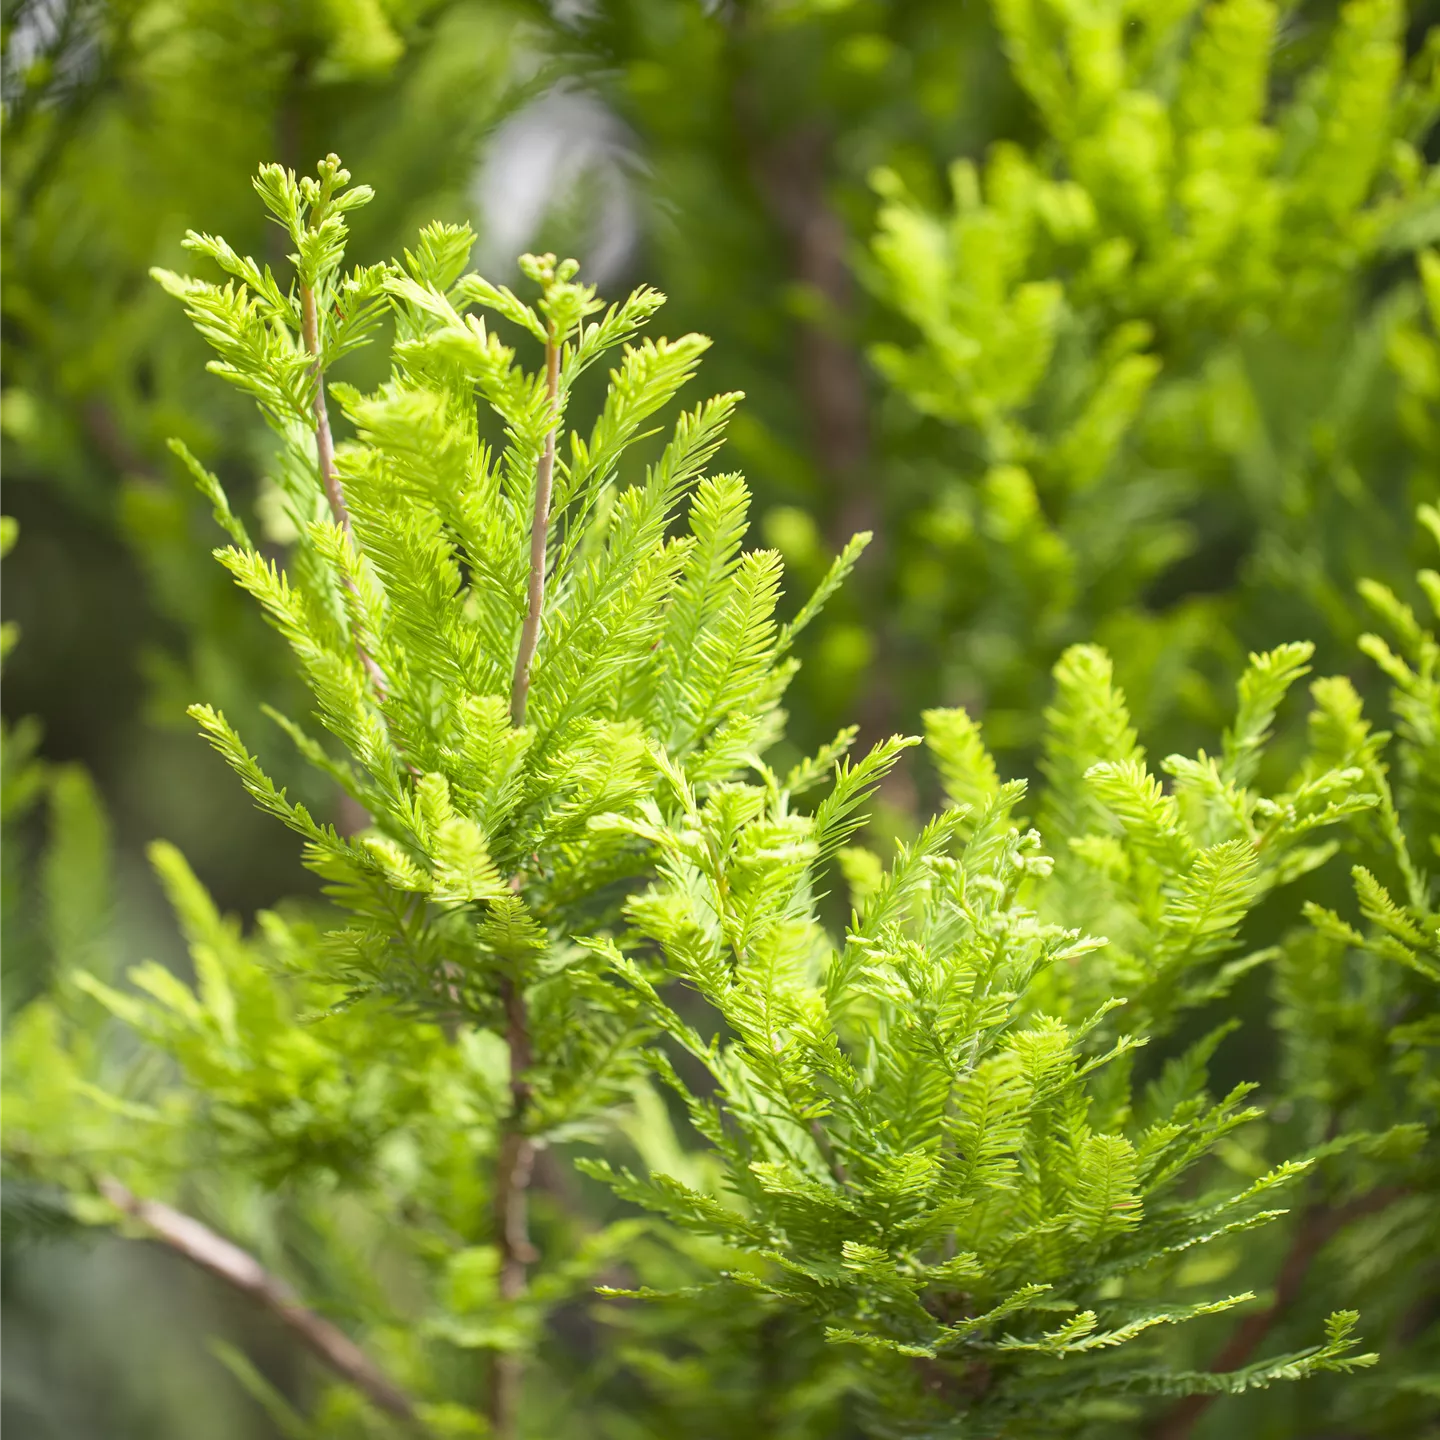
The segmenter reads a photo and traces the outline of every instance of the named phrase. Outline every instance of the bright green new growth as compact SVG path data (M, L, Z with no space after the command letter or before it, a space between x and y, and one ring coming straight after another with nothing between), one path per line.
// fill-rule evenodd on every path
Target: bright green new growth
M1228 1026L1184 1046L1143 1086L1131 1070L1139 1047L1276 959L1298 1092L1306 1103L1339 1071L1331 1016L1356 953L1434 988L1437 917L1419 854L1434 807L1437 642L1393 595L1370 591L1400 650L1365 642L1396 683L1401 784L1395 793L1347 681L1316 681L1308 752L1282 790L1262 780L1275 716L1312 654L1304 644L1252 656L1216 754L1170 757L1152 774L1103 650L1072 646L1056 667L1033 827L964 710L930 710L925 733L949 803L888 864L855 842L869 795L911 742L895 737L850 763L853 730L783 774L769 765L793 639L859 553L855 541L793 622L777 623L778 559L743 549L748 492L739 476L704 476L737 396L686 412L642 468L631 451L695 369L704 339L636 340L661 298L644 288L608 310L553 256L523 260L536 304L466 272L469 231L432 225L402 263L343 271L346 213L369 197L331 157L310 180L267 166L256 188L295 246L293 286L209 236L188 241L232 277L223 285L161 273L220 355L211 368L255 396L278 438L274 471L296 538L283 566L256 548L217 479L180 451L233 543L217 554L292 646L333 749L286 716L274 718L353 806L343 830L293 804L213 709L192 712L258 803L296 831L338 911L277 910L245 939L167 846L153 856L191 948L194 986L149 963L118 988L79 944L66 949L53 996L28 1005L7 1035L7 1156L106 1222L119 1210L162 1234L164 1216L131 1192L198 1199L214 1220L314 1286L380 1365L328 1362L345 1383L300 1417L236 1355L228 1363L294 1435L387 1434L380 1411L449 1435L485 1433L454 1351L489 1351L488 1434L567 1429L519 1367L542 1346L547 1314L623 1263L627 1292L682 1308L726 1289L725 1311L824 1337L873 1433L1016 1435L1081 1428L1104 1406L1137 1419L1145 1396L1212 1396L1364 1365L1346 1295L1289 1350L1204 1370L1173 1348L1186 1323L1252 1302L1249 1270L1217 1290L1194 1266L1281 1230L1287 1207L1343 1148L1375 1168L1417 1155L1436 1090L1418 1050L1433 1041L1433 1009L1397 1029L1370 1012L1369 1114L1340 1104L1269 1158L1248 1084L1210 1098L1205 1071ZM1247 948L1261 902L1329 861L1346 830L1383 858L1354 874L1368 933L1321 909L1302 938ZM584 1231L552 1194L532 1238L527 1200L536 1170L578 1141L604 1149L577 1166L658 1217ZM329 367L394 326L391 376L370 395L327 378ZM169 1069L118 1065L103 1026L107 1012L144 1038ZM705 1150L687 1155L644 1079L647 1066L674 1094ZM575 425L581 372L619 350L595 419ZM855 908L841 940L825 932L819 901L843 875ZM634 1370L653 1379L691 1339L682 1321ZM1323 948L1328 990L1311 1004L1304 958ZM332 397L352 433L331 432Z
M1039 834L1012 819L1025 786L1002 784L973 724L957 710L926 715L931 747L953 802L887 870L850 852L858 905L842 946L829 943L814 912L818 869L849 832L852 797L898 758L893 741L847 772L810 818L794 812L791 787L761 767L759 783L719 787L703 801L676 769L662 804L643 821L613 822L659 848L662 882L627 907L632 924L655 948L650 957L603 945L614 969L644 995L670 1038L712 1074L715 1096L697 1096L663 1055L653 1064L685 1101L694 1127L721 1153L735 1201L726 1206L667 1177L607 1173L621 1194L751 1256L730 1278L815 1314L831 1340L874 1352L866 1388L885 1413L932 1424L960 1410L1016 1435L1041 1416L1062 1431L1104 1393L1221 1393L1374 1361L1351 1353L1354 1315L1333 1315L1325 1343L1214 1375L1172 1369L1150 1331L1246 1303L1249 1293L1176 1303L1174 1279L1195 1248L1276 1220L1275 1200L1311 1163L1286 1161L1237 1191L1194 1192L1192 1170L1228 1137L1263 1114L1244 1105L1246 1084L1215 1103L1203 1094L1205 1066L1224 1029L1172 1062L1143 1094L1133 1093L1129 1065L1144 1036L1113 1031L1115 1006L1141 1031L1168 1030L1177 1011L1215 999L1272 951L1231 958L1242 922L1264 894L1330 858L1336 842L1307 843L1315 830L1373 808L1362 768L1314 757L1283 795L1247 789L1277 705L1310 652L1294 645L1252 660L1221 759L1171 757L1169 794L1147 772L1103 652L1079 646L1061 661L1047 739L1050 781ZM659 988L675 975L699 992L722 1021L713 1035L686 1020ZM1069 926L1078 919L1112 937L1108 943Z
M700 336L627 344L663 301L647 288L607 310L574 277L575 263L527 257L524 268L543 290L537 307L463 270L472 239L467 230L434 225L403 264L342 271L346 212L370 197L330 160L313 182L267 167L256 186L297 247L298 298L215 238L192 235L187 243L243 282L223 286L157 272L222 356L210 367L255 395L282 442L276 470L298 537L285 572L250 545L211 476L201 478L235 544L219 556L291 643L318 702L318 718L347 754L334 760L293 721L281 720L306 758L331 774L374 824L354 839L318 824L260 773L222 717L200 706L194 713L258 800L306 838L309 862L358 915L333 958L413 1001L495 1015L482 975L522 963L544 930L605 909L602 893L646 864L637 846L588 825L595 815L631 808L655 787L651 749L664 751L700 785L724 778L773 735L793 627L773 621L780 566L771 552L740 553L748 495L738 476L701 477L739 396L722 395L684 415L654 462L618 484L620 460L653 415L690 379L707 342ZM387 310L396 324L393 377L373 395L331 384L357 437L332 449L321 379L335 362L372 336ZM602 410L586 434L565 425L572 390L587 367L623 345ZM548 369L529 373L470 306L485 307L544 346ZM688 534L668 533L688 501ZM536 508L537 474L554 491Z
M648 288L607 309L576 279L576 262L525 256L521 267L542 292L536 306L464 270L473 236L465 229L432 225L403 263L343 271L347 213L370 198L331 156L312 180L266 166L255 187L295 246L292 290L217 238L191 234L186 243L233 277L224 285L157 272L219 354L211 369L254 395L281 442L276 473L297 539L284 571L254 548L215 479L186 457L234 544L217 554L291 644L317 702L317 719L346 752L337 759L290 717L276 716L306 760L328 773L371 822L347 837L287 800L221 715L202 705L191 711L259 803L305 837L307 860L352 922L319 938L310 966L358 998L373 991L452 1025L471 1022L503 1037L508 1054L509 1111L502 1111L493 1192L500 1299L518 1300L534 1250L526 1232L525 1196L538 1147L580 1134L632 1087L639 1029L622 992L604 985L574 936L605 924L628 886L650 867L645 847L596 817L635 811L670 765L704 790L727 779L775 737L791 639L858 556L863 537L836 563L810 608L785 627L774 620L781 568L773 552L741 552L749 494L737 475L702 476L739 396L722 395L685 414L644 473L619 474L624 455L693 373L706 339L631 341L663 301ZM329 367L372 339L387 313L395 325L392 377L374 395L325 381ZM574 387L589 366L620 349L603 405L588 431L565 425ZM504 1433L514 1424L519 1372L502 1357L492 1383L491 1420ZM543 366L530 372L471 307L482 307L543 347ZM326 390L339 400L356 438L335 445ZM670 533L685 506L688 534Z
M1126 652L1127 672L1166 711L1216 711L1206 677L1244 657L1225 646L1232 629L1283 604L1350 646L1349 591L1358 577L1393 562L1413 508L1394 443L1387 440L1386 349L1414 383L1435 390L1413 322L1420 296L1403 284L1381 291L1380 266L1434 241L1438 175L1421 154L1438 109L1435 33L1405 71L1405 6L1398 0L1349 0L1332 22L1292 19L1272 0L1082 5L1056 0L993 0L997 28L1043 135L1033 148L998 142L981 167L966 158L951 165L949 206L939 214L913 196L897 172L881 170L873 284L913 337L874 345L872 361L913 408L953 431L943 467L943 490L908 527L917 551L907 608L952 655L948 689L967 696L979 689L1001 751L1032 747L1045 678L1056 654L1073 641L1099 638ZM1191 576L1218 542L1247 557L1243 572L1195 595ZM1412 401L1406 430L1423 443L1424 421Z

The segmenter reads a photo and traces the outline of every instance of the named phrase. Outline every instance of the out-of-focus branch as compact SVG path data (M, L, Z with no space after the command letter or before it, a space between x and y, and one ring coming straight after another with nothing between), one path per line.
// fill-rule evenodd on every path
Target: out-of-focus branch
M1382 1187L1337 1206L1317 1205L1306 1211L1277 1276L1272 1303L1242 1320L1210 1368L1217 1374L1241 1369L1250 1361L1275 1323L1292 1306L1300 1294L1313 1261L1334 1236L1355 1220L1385 1209L1406 1193L1398 1188ZM1219 1395L1211 1393L1186 1396L1165 1412L1151 1432L1152 1440L1187 1440Z
M868 384L864 361L856 346L837 329L854 307L854 284L847 256L849 238L844 223L826 194L829 139L819 127L807 126L757 150L755 175L772 217L789 242L795 279L822 301L826 314L799 325L799 380L817 457L828 482L836 489L838 502L830 538L837 548L862 529L879 536L881 528L868 462L870 450Z
M148 1229L155 1238L202 1269L258 1301L292 1331L329 1368L368 1397L378 1408L413 1425L419 1423L414 1405L341 1330L303 1305L286 1283L266 1270L255 1258L196 1219L161 1202L139 1198L119 1181L107 1176L99 1181L99 1190L116 1208Z
M834 498L827 538L836 551L862 530L873 536L855 584L880 576L888 540L872 464L870 381L863 352L846 330L855 308L856 286L849 259L850 235L829 194L834 139L822 124L808 121L780 131L760 105L749 52L761 40L751 29L747 8L736 7L730 29L733 75L732 104L736 127L746 150L750 175L769 218L788 246L792 278L819 302L819 312L798 324L797 382L819 471ZM862 736L876 739L893 732L896 700L886 658L890 648L882 609L871 607L877 644L857 714ZM904 767L896 767L885 780L885 791L909 790Z

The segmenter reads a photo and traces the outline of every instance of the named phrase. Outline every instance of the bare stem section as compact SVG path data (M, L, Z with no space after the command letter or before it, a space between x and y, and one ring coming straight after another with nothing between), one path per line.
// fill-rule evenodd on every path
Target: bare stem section
M513 1301L525 1294L527 1266L539 1257L528 1236L528 1192L535 1162L535 1145L524 1129L531 1091L527 1076L533 1060L524 992L516 981L506 977L501 982L509 1057L511 1110L502 1132L495 1181L495 1229L500 1256L499 1293L502 1300ZM497 1351L493 1361L489 1419L498 1440L513 1440L516 1430L524 1363L518 1354Z
M342 486L336 471L334 445L325 394L324 375L320 361L317 303L313 287L303 284L300 288L302 319L302 336L306 351L314 360L312 371L314 386L313 408L317 453L322 483L333 517L348 538L353 536L351 521ZM358 657L382 701L388 691L385 676L357 636L355 642ZM354 587L347 577L346 584L353 596Z
M342 1378L366 1395L378 1408L413 1425L418 1421L414 1405L340 1329L304 1306L286 1283L266 1270L254 1257L194 1218L163 1203L138 1197L119 1181L106 1176L99 1183L100 1192L122 1212L146 1227L157 1239L205 1271L258 1301L303 1341L315 1356Z
M318 458L322 481L334 519L347 535L351 535L351 521L335 466L334 447L325 394L323 372L320 366L317 305L313 288L303 284L300 288L302 312L302 336L307 353L314 357L312 372L315 386L313 404Z
M530 683L530 672L540 633L545 587L549 513L552 494L557 424L556 411L558 396L560 349L552 332L546 347L546 386L552 421L537 468L535 500L533 513L526 615L518 647L512 684L511 709L512 721L518 728L524 721Z

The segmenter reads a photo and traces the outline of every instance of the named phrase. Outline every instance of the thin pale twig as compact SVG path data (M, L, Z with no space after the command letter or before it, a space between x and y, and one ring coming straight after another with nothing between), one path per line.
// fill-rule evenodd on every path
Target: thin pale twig
M353 541L353 528L342 485L336 467L333 437L329 420L319 342L317 304L313 287L300 285L302 336L306 351L313 359L312 376L314 395L312 403L318 462L322 483L334 520L347 538ZM354 641L357 654L381 701L388 695L386 677L357 634ZM343 582L353 598L358 598L354 582L346 575Z
M160 1241L205 1271L258 1301L299 1337L324 1364L363 1393L381 1410L414 1425L419 1420L413 1403L348 1336L331 1323L307 1308L285 1282L265 1269L257 1259L194 1218L158 1201L141 1198L111 1176L99 1180L100 1193L116 1208L145 1227Z
M532 523L527 609L517 652L512 684L511 712L513 724L518 727L524 723L531 675L531 667L538 644L542 618L546 578L548 534L557 430L556 411L559 388L560 347L553 333L546 345L546 381L548 401L552 420L537 468L535 501Z

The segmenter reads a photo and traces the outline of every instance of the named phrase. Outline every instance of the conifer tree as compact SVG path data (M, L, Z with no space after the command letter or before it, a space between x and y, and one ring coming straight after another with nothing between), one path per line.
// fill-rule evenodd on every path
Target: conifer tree
M1346 1284L1319 1315L1283 1273L1273 1304L1304 1323L1291 1349L1244 1345L1276 1236L1304 1256L1352 1222L1404 1221L1388 1252L1420 1256L1433 1232L1434 899L1420 863L1433 809L1436 639L1383 585L1366 591L1396 640L1364 643L1396 685L1398 785L1346 681L1316 681L1308 751L1286 784L1267 780L1275 716L1313 654L1297 643L1252 656L1219 747L1151 769L1103 650L1073 646L1057 665L1034 812L963 709L929 711L925 733L947 803L890 864L855 841L869 795L913 742L894 736L852 761L853 730L783 772L771 766L795 638L844 578L866 538L850 543L792 621L778 622L779 556L744 548L749 493L738 475L705 473L740 397L727 393L685 411L654 445L652 422L693 376L706 340L639 338L662 298L648 287L607 308L567 260L523 258L532 300L465 270L473 238L462 226L429 225L399 262L346 267L350 219L371 197L330 155L311 178L266 165L255 188L292 248L283 275L206 233L185 242L222 280L156 272L216 352L210 369L251 397L275 435L291 548L268 555L214 473L177 447L229 542L215 555L289 644L321 729L272 711L299 758L345 792L366 821L344 834L289 797L219 710L198 703L191 714L260 808L298 834L329 901L265 913L251 938L223 918L172 847L153 856L191 947L193 984L151 962L120 979L75 953L12 1022L5 1047L8 1169L67 1195L70 1214L155 1237L270 1309L336 1381L304 1414L236 1353L230 1368L292 1434L564 1434L596 1403L618 1433L664 1433L666 1356L680 1346L717 1382L736 1323L794 1336L802 1363L784 1433L823 1434L843 1393L863 1433L1019 1435L1130 1423L1184 1435L1209 1399L1372 1366ZM1184 1026L1275 961L1296 1132L1270 1135L1245 1083L1210 1096L1207 1073L1226 1027L1195 1040ZM618 1366L645 1381L596 1398L549 1360L556 1309L604 1280L602 1307L654 1302ZM1328 906L1298 914L1296 888L1345 842L1376 856L1354 870L1360 922ZM566 1199L568 1158L585 1144L578 1168L635 1208L596 1229ZM332 379L331 367L389 333L389 375L368 392ZM1369 1392L1398 1417L1423 1385L1423 1355ZM1194 1361L1186 1335L1223 1323L1243 1327L1216 1364ZM843 937L827 934L819 903L839 875L854 901ZM1249 944L1262 904L1292 917L1281 945ZM587 422L582 377L609 354L614 368ZM1388 1325L1414 1289L1407 1275L1382 1286ZM117 1025L164 1064L130 1064ZM673 1126L646 1073L674 1095L684 1120ZM1168 1057L1148 1074L1135 1067L1148 1041Z

